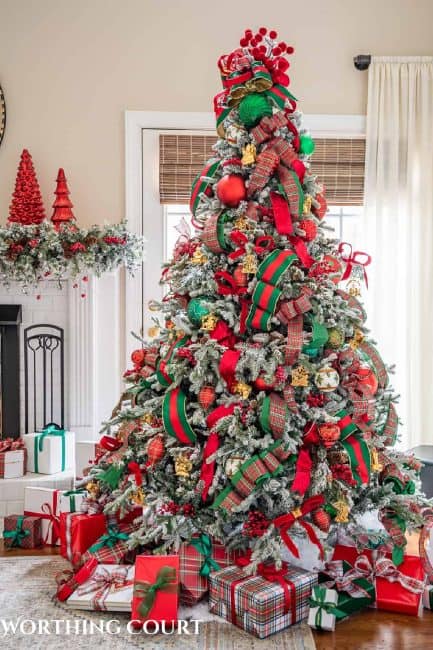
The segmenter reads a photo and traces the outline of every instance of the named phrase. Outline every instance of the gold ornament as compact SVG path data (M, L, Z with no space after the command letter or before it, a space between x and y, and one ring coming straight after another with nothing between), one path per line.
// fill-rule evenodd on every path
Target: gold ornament
M234 229L242 231L251 230L252 228L246 215L240 215L233 223Z
M255 145L251 143L252 144L248 144L243 148L242 153L242 157L241 161L244 166L250 165L255 163L256 159L256 149Z
M361 286L360 282L356 279L352 279L347 283L346 288L350 296L355 297L359 297L361 294Z
M189 478L192 468L192 463L188 456L183 453L176 458L175 463L175 472L176 476L183 478Z
M201 320L201 329L205 331L213 331L215 328L218 321L218 318L213 314L210 314L203 316Z
M310 214L311 213L312 201L312 197L309 195L305 195L304 199L303 208L303 214L306 215Z
M349 344L352 349L356 350L363 341L364 340L364 336L360 329L356 329L353 338L350 340Z
M149 328L148 329L148 336L152 338L153 338L157 337L160 331L160 328L157 326L153 326Z
M247 400L251 392L252 388L251 386L243 382L238 382L234 385L233 392L240 395L242 399Z
M309 374L307 369L303 365L299 365L292 370L291 379L291 385L295 387L307 387L309 384Z
M257 260L256 256L252 253L249 253L244 257L242 265L242 269L244 273L255 274L257 271Z
M96 499L99 495L100 491L99 489L99 485L93 481L91 481L86 484L86 489L89 494L91 498Z
M225 464L225 472L228 478L231 478L238 471L241 464L242 464L245 459L239 456L233 456L229 458L228 458Z
M348 523L349 519L349 514L350 510L348 502L342 498L332 504L337 511L337 514L334 521L337 523Z
M340 348L344 343L345 338L343 333L339 328L333 327L328 330L328 343L331 348L336 349Z
M152 414L148 413L147 413L142 416L141 417L140 419L143 424L147 424L150 425L152 424L154 420L154 416Z
M379 454L376 448L372 448L371 451L371 471L380 473L383 469L383 464L380 463L379 458Z
M208 259L201 248L196 248L191 259L191 263L197 265L201 265L205 264L208 260Z
M131 501L135 504L139 506L141 506L145 505L145 497L144 492L142 487L139 487L131 496Z
M301 508L297 507L291 511L291 515L296 519L297 519L303 516L301 515L303 514Z

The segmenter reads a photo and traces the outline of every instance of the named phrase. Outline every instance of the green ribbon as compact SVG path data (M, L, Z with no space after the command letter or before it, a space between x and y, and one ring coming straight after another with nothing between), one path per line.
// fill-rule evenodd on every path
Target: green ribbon
M394 493L400 495L411 495L415 494L416 488L415 484L411 479L404 484L398 477L389 476L383 481L384 485L387 484L391 484Z
M50 424L45 427L41 433L35 436L34 441L34 461L35 473L39 473L39 467L38 460L39 452L42 452L45 438L48 436L61 436L61 471L65 471L65 430L60 428L57 424Z
M143 618L147 618L155 602L158 591L163 591L167 593L176 593L178 589L178 586L176 582L176 568L169 566L162 566L156 577L156 581L154 583L146 582L135 582L134 587L133 594L142 600L138 607L138 612Z
M336 620L340 620L347 616L345 612L338 608L336 604L331 601L326 601L326 588L316 587L313 590L313 596L309 598L310 608L317 608L315 619L315 627L320 629L322 625L322 618L323 612L335 616Z
M69 502L70 512L76 512L76 505L75 496L78 495L83 495L87 492L83 489L78 489L76 490L72 490L64 492L63 495L65 497L69 497Z
M305 354L309 356L316 356L321 348L325 345L329 337L328 330L323 324L319 323L316 319L312 317L307 318L311 321L312 331L312 337L311 341L307 344L303 346L302 351Z
M11 541L10 548L16 547L20 547L22 540L26 537L30 535L30 530L23 530L23 526L24 516L22 515L18 517L15 530L9 531L4 531L3 536L5 540L9 539L13 541Z
M204 560L200 569L199 574L203 577L208 578L212 570L217 571L221 568L217 562L213 559L212 554L212 542L210 537L206 534L202 534L200 537L191 539L191 544L198 552L204 556Z
M117 527L108 526L107 533L100 537L98 541L89 548L89 552L93 553L99 550L104 547L108 547L111 548L120 541L127 541L129 538L129 534L120 532Z

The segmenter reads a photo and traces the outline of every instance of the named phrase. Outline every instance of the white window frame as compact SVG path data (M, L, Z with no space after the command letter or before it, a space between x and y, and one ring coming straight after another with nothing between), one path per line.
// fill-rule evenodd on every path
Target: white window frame
M215 118L213 113L195 112L125 111L125 214L130 230L143 235L147 241L142 273L138 272L133 278L126 276L125 281L125 336L126 366L129 362L129 355L135 344L130 332L142 333L145 337L151 318L143 317L143 310L138 307L146 303L155 295L164 247L164 226L163 211L158 199L159 152L158 137L160 131L195 131L215 134ZM315 137L330 138L337 137L344 138L365 137L366 120L364 115L315 115L304 115L304 124ZM156 212L161 217L155 220Z

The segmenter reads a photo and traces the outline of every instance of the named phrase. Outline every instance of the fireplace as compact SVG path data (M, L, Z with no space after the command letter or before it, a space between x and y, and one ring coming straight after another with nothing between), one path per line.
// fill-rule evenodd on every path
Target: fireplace
M19 332L22 315L20 305L0 305L0 438L12 437L17 438L20 433L20 367Z

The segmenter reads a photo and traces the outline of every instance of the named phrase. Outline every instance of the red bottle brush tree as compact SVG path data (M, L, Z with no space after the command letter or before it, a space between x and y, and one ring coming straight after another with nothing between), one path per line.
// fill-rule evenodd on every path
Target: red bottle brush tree
M53 207L54 209L51 220L58 231L62 224L72 223L75 219L72 209L73 205L69 198L70 193L64 171L61 167L58 172L58 175L56 180L57 184L55 192L56 197L52 207Z
M39 224L44 220L46 216L39 185L36 175L31 155L28 150L24 149L21 155L13 196L9 211L9 222L18 223L22 225L28 225Z

